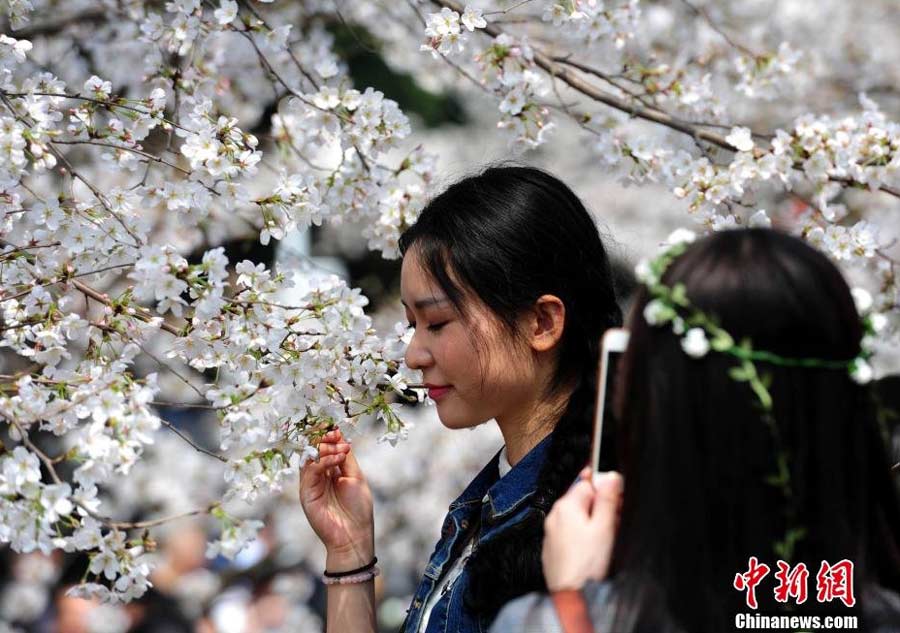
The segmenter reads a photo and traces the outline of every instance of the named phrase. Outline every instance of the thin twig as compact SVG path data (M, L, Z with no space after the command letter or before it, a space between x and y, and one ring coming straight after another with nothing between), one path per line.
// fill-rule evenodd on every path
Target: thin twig
M196 450L201 453L208 455L224 463L229 461L223 456L203 448L198 445L186 435L181 432L168 421L161 419L159 420L163 425L172 431Z
M357 34L354 28L347 22L342 13L338 4L337 0L334 1L335 12L343 26L345 27L354 39L366 52L377 55L381 54L378 50L374 49L365 43Z
M43 23L27 26L13 32L12 34L18 39L31 39L42 36L53 35L69 26L83 22L95 23L104 22L108 19L108 9L91 9L80 13L60 17L56 19Z
M135 241L134 247L141 246L141 240L133 232L119 215L109 205L98 188L78 173L64 155L50 142L48 146L49 151L53 154L57 161L63 164L71 175L81 181L92 193L101 204ZM15 118L30 128L32 124L23 117L18 114L7 96L5 91L0 90L0 99Z
M514 5L505 9L492 11L481 14L485 17L495 15L504 15L509 13L520 7L533 1L534 0L522 0Z
M63 482L56 471L53 460L50 458L31 441L28 433L14 420L7 418L10 424L15 427L21 437L23 442L27 448L33 452L45 466L55 484L62 484Z
M158 364L165 369L169 371L177 377L202 398L207 397L196 386L172 367L164 362L151 352L144 347L141 343L134 341L140 348L140 349Z
M178 408L194 408L210 410L221 410L226 408L207 404L203 404L182 402L152 401L148 403L155 406Z
M174 169L187 176L191 176L192 172L152 154L136 148L124 146L106 142L91 140L54 140L49 142L55 144L78 145L89 145L109 148L131 152L141 156L147 159L167 166Z
M65 284L70 280L75 278L108 272L108 271L132 266L135 264L126 264L112 265L101 269L80 273L67 277L54 280L39 284L34 284L28 289L7 297L3 295L0 290L0 301L9 301L30 294L34 288L51 286L60 283Z
M100 105L108 109L115 108L119 108L150 116L151 112L132 106L113 102L112 100L102 100L85 96L78 94L54 93L44 92L29 92L27 93L5 93L10 97L20 98L30 96L43 96L79 100ZM198 132L182 126L173 121L164 118L159 120L172 126L190 133L197 134Z
M218 507L219 503L214 503L207 507L172 516L164 517L158 519L135 522L108 522L107 524L110 528L117 529L141 529L148 528L194 516L209 514L213 508Z
M111 305L111 301L108 295L102 293L79 281L74 281L73 284L79 291L105 305ZM141 308L136 307L134 317L146 322L150 321L152 317L149 312ZM176 336L181 336L181 331L174 326L163 321L160 325L160 328Z
M702 8L695 5L689 0L680 0L697 15L703 18L705 22L731 46L753 59L758 59L760 56L747 47L731 38L729 34L713 20L709 14Z
M0 256L4 257L15 253L25 251L43 248L53 247L61 245L61 243L57 241L46 244L42 244L26 246L17 246L5 240L0 239L0 243L7 245L11 245L15 247L13 250L0 253Z

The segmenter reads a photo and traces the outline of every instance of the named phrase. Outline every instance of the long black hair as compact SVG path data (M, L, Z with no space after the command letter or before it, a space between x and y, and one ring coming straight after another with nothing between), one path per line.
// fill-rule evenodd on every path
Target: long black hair
M637 298L629 319L631 339L620 369L616 400L621 465L626 483L620 525L613 553L612 573L619 591L614 631L663 631L669 625L687 631L732 631L736 613L748 612L744 593L733 589L735 574L746 572L750 555L771 567L771 573L755 591L761 614L786 614L773 597L778 553L772 549L790 527L784 491L768 482L780 456L788 456L796 526L805 529L790 564L805 563L809 572L809 597L804 605L793 604L793 613L860 615L870 587L880 586L900 593L900 506L882 431L878 427L867 391L842 370L782 367L760 362L756 367L770 377L774 419L781 440L775 442L749 386L728 377L736 359L712 351L699 360L686 355L670 327L650 327L641 315L650 298L645 288ZM755 229L720 232L697 241L672 263L662 279L667 285L684 284L689 301L712 316L738 341L750 337L754 348L783 356L849 360L859 353L863 331L849 288L837 268L821 253L795 237L772 230ZM857 607L848 610L841 602L818 603L815 577L823 560L832 564L844 559L854 561Z
M470 579L466 597L467 607L489 620L508 599L545 587L540 558L544 515L588 460L599 340L605 330L621 323L622 315L616 299L609 259L596 225L578 197L562 181L539 169L522 166L495 166L453 184L428 204L414 225L401 236L399 246L404 256L412 247L423 266L464 316L463 288L475 294L515 336L517 320L544 293L559 297L565 305L564 329L558 348L558 364L547 397L564 389L572 389L568 402L553 430L548 451L527 516L497 538L483 542L467 564Z

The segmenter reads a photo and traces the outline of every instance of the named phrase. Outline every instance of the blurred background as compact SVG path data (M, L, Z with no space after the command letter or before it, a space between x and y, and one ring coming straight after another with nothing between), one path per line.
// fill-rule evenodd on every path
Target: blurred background
M66 590L82 579L88 560L65 552L19 554L0 547L0 633L246 633L322 631L325 593L318 577L323 569L324 551L303 517L294 481L280 496L259 500L252 510L236 502L228 511L236 516L266 517L259 537L232 560L206 557L206 543L215 533L214 521L185 519L154 530L156 568L151 591L129 605L105 605L66 596ZM397 629L437 538L448 504L501 446L500 434L491 422L471 431L448 431L441 426L431 405L407 406L404 417L410 424L409 437L395 446L374 441L378 433L364 425L348 431L376 496L377 554L384 574L377 579L378 615L383 632ZM396 101L412 121L415 145L421 143L440 158L435 173L447 184L489 163L511 159L505 138L496 132L496 103L480 93L412 71L428 54L401 59L383 40L353 20L329 25L335 49L358 86L374 86ZM629 188L621 176L590 168L592 149L574 124L561 122L551 142L516 160L546 168L566 181L590 208L616 262L618 288L626 305L633 286L632 269L638 258L651 252L675 228L689 224L683 209L674 206L670 192L651 183ZM358 226L329 224L261 246L255 234L225 242L229 262L247 259L293 273L301 287L321 275L338 274L370 298L369 311L381 332L405 318L399 302L399 260L388 260L369 250ZM178 514L209 503L223 487L223 464L202 455L165 428L129 475L102 492L111 514L129 520ZM218 445L216 416L203 407L159 407L159 415L201 447L214 450ZM883 360L882 378L876 387L882 423L899 455L900 361L890 356ZM896 42L900 27L900 10L888 14L860 9L850 29L861 33L886 32ZM876 64L884 44L896 54L897 45L878 38L852 37L854 55L870 55ZM900 119L900 102L889 74L879 100L891 119ZM855 87L831 85L822 99L854 99ZM800 203L786 199L771 213L775 218L801 212ZM807 35L816 23L803 21L802 2L795 2L797 31ZM168 392L177 393L185 386L164 371L160 377ZM257 134L264 138L269 117L262 113ZM647 2L647 12L665 8L666 3ZM899 222L885 215L878 220L897 229ZM171 399L190 402L190 393ZM817 60L828 70L829 58Z

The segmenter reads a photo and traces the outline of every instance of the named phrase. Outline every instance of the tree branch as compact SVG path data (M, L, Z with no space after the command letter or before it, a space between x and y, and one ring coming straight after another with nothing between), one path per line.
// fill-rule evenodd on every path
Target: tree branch
M160 418L160 422L167 428L172 431L197 451L212 457L224 463L229 461L223 456L203 448L198 445L186 435L181 432L169 422Z
M92 9L82 12L49 20L43 23L24 27L12 33L18 39L32 39L37 37L54 35L68 27L73 25L82 23L97 24L106 22L108 18L109 9Z
M596 101L637 118L653 122L690 136L695 139L702 140L734 153L735 148L720 134L704 129L700 126L678 119L663 111L632 104L589 83L566 68L558 66L551 57L533 47L533 58L535 63L552 77L558 78L575 90ZM453 0L431 0L435 4L462 13L464 8ZM505 33L494 24L489 22L483 31L495 38ZM879 190L900 198L900 189L887 185L880 185ZM854 181L833 177L833 181L853 185L860 185ZM759 138L764 135L756 134Z
M87 296L96 300L105 305L112 305L109 296L94 289L79 281L72 281L73 285L80 291ZM148 311L140 307L136 307L134 317L146 322L150 321L152 316ZM174 326L163 321L160 326L160 328L176 336L181 336L180 330Z
M703 18L709 27L717 33L731 46L752 59L758 59L760 56L752 50L731 38L729 34L713 20L709 14L702 8L695 5L689 0L680 0L697 15Z

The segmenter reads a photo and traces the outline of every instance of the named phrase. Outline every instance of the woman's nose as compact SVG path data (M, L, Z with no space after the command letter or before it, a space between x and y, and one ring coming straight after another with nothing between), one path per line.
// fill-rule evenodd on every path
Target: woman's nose
M405 352L405 361L408 367L412 369L423 369L429 366L433 363L433 358L430 353L421 343L420 338L414 334Z

